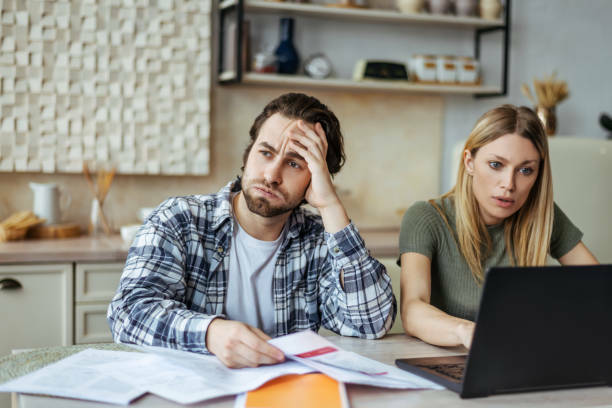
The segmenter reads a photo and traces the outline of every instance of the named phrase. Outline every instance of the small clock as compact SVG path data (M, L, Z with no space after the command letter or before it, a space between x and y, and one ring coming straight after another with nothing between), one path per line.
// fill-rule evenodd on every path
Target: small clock
M330 60L322 53L318 53L308 57L304 63L304 70L307 75L315 79L322 79L326 78L330 76L332 72L332 68Z

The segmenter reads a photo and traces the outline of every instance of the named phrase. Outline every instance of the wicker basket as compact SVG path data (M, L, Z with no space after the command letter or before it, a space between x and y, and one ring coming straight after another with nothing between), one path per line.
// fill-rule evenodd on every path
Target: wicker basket
M0 226L0 242L13 241L18 240L22 240L25 238L28 228L16 228L18 229L8 228L9 229Z

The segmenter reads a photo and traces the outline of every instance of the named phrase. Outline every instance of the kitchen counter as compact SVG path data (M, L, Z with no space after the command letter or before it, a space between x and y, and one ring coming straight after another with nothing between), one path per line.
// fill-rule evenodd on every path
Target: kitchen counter
M130 245L125 244L119 235L112 236L101 236L97 237L85 236L67 239L53 239L39 240L35 239L0 243L0 264L26 263L37 262L45 263L54 262L124 262ZM398 245L399 229L392 228L367 229L363 228L360 232L373 256L378 257L398 257Z
M33 239L5 242L0 243L0 264L42 262L46 263L53 262L116 262L125 260L129 248L118 235L96 237L86 236L64 239Z

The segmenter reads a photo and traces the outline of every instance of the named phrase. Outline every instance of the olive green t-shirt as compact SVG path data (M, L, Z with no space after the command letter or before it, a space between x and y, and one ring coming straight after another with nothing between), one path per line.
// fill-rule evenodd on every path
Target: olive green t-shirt
M413 252L425 255L431 260L431 304L450 315L474 321L475 319L483 287L476 282L466 261L460 252L455 239L456 233L455 210L452 198L448 198L435 200L445 214L450 225L453 229L452 234L438 211L428 202L418 201L408 209L403 217L399 241L400 254ZM558 259L567 253L579 243L583 235L555 203L550 252L551 256ZM484 271L493 266L507 266L511 265L506 249L503 223L487 228L491 238L492 246L490 254L484 261Z

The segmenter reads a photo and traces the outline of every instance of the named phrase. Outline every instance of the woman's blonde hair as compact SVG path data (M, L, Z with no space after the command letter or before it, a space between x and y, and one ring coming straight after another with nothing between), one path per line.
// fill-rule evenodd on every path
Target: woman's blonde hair
M540 121L534 112L529 108L510 105L502 105L487 112L478 120L467 140L463 151L468 150L474 158L481 147L507 134L517 134L530 140L538 151L540 158L538 175L526 201L516 213L504 220L504 234L507 252L512 265L525 266L544 265L550 245L554 213L553 192L547 137ZM491 239L480 213L477 201L473 193L473 177L466 171L464 160L460 160L456 185L447 193L442 196L453 199L456 212L457 243L477 282L481 283L484 278L483 263L491 249Z

